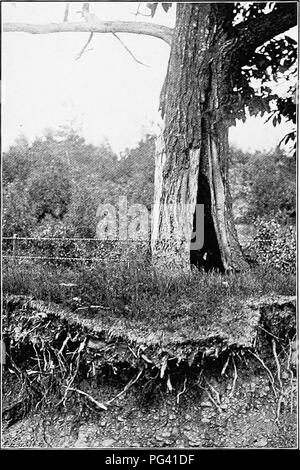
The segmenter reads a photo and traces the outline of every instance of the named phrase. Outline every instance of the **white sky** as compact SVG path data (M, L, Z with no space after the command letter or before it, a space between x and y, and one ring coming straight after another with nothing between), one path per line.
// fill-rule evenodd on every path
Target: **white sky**
M86 141L98 144L107 139L116 152L135 145L145 131L157 131L161 121L158 111L159 95L166 72L169 53L169 46L159 39L138 35L120 34L120 36L138 59L150 67L145 67L136 63L117 40L111 34L95 34L91 44L92 50L84 54L77 62L74 57L80 52L88 37L88 33L63 33L43 35L34 35L22 33L2 33L2 147L4 151L15 140L18 135L23 134L30 140L43 133L46 128L54 128L75 121ZM274 129L271 123L264 124L265 119L251 118L244 124L240 123L230 131L230 139L232 143L245 150L267 150L273 148L290 128L286 124ZM31 2L15 3L7 2L2 4L2 22L26 22L31 23L62 22L65 2ZM129 20L134 21L138 3L113 3L107 2L95 3L91 2L91 11L104 20ZM160 6L154 19L139 16L137 21L152 21L169 26L174 26L175 10L174 6L166 15ZM81 9L82 3L71 2L69 21L80 21L83 19L75 12ZM291 35L296 36L295 27Z

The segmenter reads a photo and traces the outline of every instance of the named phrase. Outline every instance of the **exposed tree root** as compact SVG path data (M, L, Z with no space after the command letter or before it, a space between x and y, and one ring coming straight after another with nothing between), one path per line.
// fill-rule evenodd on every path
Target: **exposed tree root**
M244 353L252 356L260 363L267 374L277 401L276 419L278 423L283 401L287 398L284 393L290 393L291 413L293 412L294 374L292 369L293 359L292 341L281 339L282 331L276 326L275 334L269 331L269 327L261 329L270 335L272 342L271 347L264 334L263 340L268 349L267 360L261 349L243 348L227 344L214 335L198 343L190 341L163 346L163 339L159 346L150 343L146 346L141 342L130 341L127 337L115 336L113 331L103 332L95 331L87 324L82 325L77 321L54 314L49 307L37 302L32 306L31 300L17 308L15 314L10 316L5 327L5 333L11 341L7 350L9 367L17 376L23 388L22 397L26 402L26 407L15 408L17 417L19 408L23 412L42 406L66 406L72 400L70 392L77 393L89 409L91 404L103 410L125 393L144 376L145 388L152 390L168 390L176 395L177 404L190 385L195 382L195 376L199 375L198 385L208 396L212 404L221 412L221 394L205 377L211 365L220 377L228 377L228 369L233 370L231 390L228 397L233 397L237 387L238 371L236 357L241 359ZM99 402L85 391L81 390L80 384L82 380L96 377L105 367L117 374L125 364L129 369L137 371L121 392L104 403ZM288 359L286 368L290 376L290 385L289 392L284 391L281 367L285 367L282 358L276 349L276 344L280 344ZM278 379L273 378L276 364ZM272 362L272 352L275 363L270 365L270 352ZM288 322L284 316L284 329Z
M281 405L284 399L284 395L283 386L281 378L281 370L280 365L277 354L276 347L276 342L273 338L272 341L272 349L275 361L277 368L277 375L280 388L279 392L279 396L277 406L276 418L275 422L279 423L281 409Z
M278 380L280 387L281 392L283 390L283 386L281 378L281 369L277 354L276 347L276 342L273 338L272 341L272 347L273 353L275 360L275 361L277 368L277 374Z
M266 333L272 337L279 340L282 340L282 338L280 338L269 331L265 329L265 328L260 325L258 325L258 329L259 328Z
M207 395L210 400L214 405L218 411L219 412L221 413L222 411L221 407L218 404L206 387L204 387L199 384L197 384L199 388L203 390Z
M276 398L277 398L278 395L274 384L275 384L274 376L273 375L269 368L266 366L265 362L261 359L259 355L251 351L249 351L262 365L267 372L269 376L272 388L273 391Z
M215 393L217 402L219 405L221 402L220 398L220 394L205 378L205 381L211 390Z
M178 405L179 404L180 398L181 395L185 393L186 389L187 377L185 377L185 378L182 391L180 391L177 395L176 401Z
M129 381L123 390L118 394L107 402L107 404L110 404L118 398L128 391L129 388L137 382L143 373L144 371L144 369L141 369L135 378Z
M64 386L62 387L66 387L67 390L65 391L72 391L84 396L88 398L96 407L106 410L108 409L107 406L106 406L95 399L89 394L88 394L85 392L76 388L68 387Z
M220 413L222 412L222 410L218 404L214 399L210 393L206 388L205 391L211 401L215 406Z
M231 355L229 354L225 363L222 369L221 374L222 376L226 374L225 373L227 369Z
M290 377L290 411L291 415L293 412L293 394L294 386L293 382L294 378L294 374L292 370L291 369L291 365L292 347L292 341L290 341L289 344L289 353L287 363L287 370L289 371Z
M231 390L230 397L233 397L235 389L236 383L238 377L236 365L234 359L232 355L232 359L234 370L234 374L232 388Z

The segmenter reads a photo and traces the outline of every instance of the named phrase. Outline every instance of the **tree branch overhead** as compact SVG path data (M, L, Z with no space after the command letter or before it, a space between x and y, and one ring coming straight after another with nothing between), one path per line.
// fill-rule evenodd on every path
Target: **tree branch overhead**
M283 2L277 4L272 12L255 19L251 19L241 23L234 27L235 34L239 42L240 46L239 51L245 55L245 59L254 52L256 48L262 45L276 36L283 33L289 29L297 25L297 2Z
M143 22L110 21L101 21L100 20L93 22L74 22L70 23L66 22L60 23L35 24L25 23L3 23L3 32L20 32L34 34L44 34L70 32L76 32L111 33L126 33L146 35L158 38L171 45L173 29L165 26Z

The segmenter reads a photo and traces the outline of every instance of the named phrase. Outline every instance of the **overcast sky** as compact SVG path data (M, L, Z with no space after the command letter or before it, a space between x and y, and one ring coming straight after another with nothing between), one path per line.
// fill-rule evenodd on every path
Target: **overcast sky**
M21 133L31 140L36 136L42 135L46 128L53 128L74 122L88 142L98 144L107 139L114 150L118 153L128 147L134 146L146 131L158 131L161 122L158 110L158 99L166 72L169 53L169 46L159 39L137 35L119 34L137 58L148 66L144 66L137 64L116 38L109 34L95 34L91 44L92 50L86 52L77 62L75 58L82 48L88 37L86 33L63 33L43 35L33 35L22 33L2 33L2 146L4 151ZM274 147L290 127L286 125L274 129L272 124L264 124L265 119L250 118L245 124L240 123L230 131L230 142L246 150L268 150ZM64 3L38 2L2 3L2 22L27 22L31 23L58 22L63 20ZM135 20L138 3L102 3L91 3L91 11L104 20ZM160 7L154 19L138 17L138 21L152 21L169 26L174 26L175 12L174 6L166 15ZM83 20L77 12L83 4L70 2L70 22ZM296 28L291 33L295 39Z

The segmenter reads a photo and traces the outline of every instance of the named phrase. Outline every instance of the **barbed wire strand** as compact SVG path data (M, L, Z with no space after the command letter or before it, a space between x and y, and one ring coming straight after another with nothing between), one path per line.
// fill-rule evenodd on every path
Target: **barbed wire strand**
M109 262L113 261L124 262L128 263L128 259L124 260L113 258L84 258L74 257L76 258L70 257L49 257L29 256L17 256L10 255L12 256L6 255L2 255L2 258L11 259L37 259L58 260L73 260L80 261L84 260L95 261Z
M57 240L64 241L62 240L79 241L90 241L103 242L101 243L108 242L110 243L115 242L123 243L127 242L127 243L131 240L103 240L95 238L76 238L56 237L2 237L2 240L36 240L40 241L47 240Z

